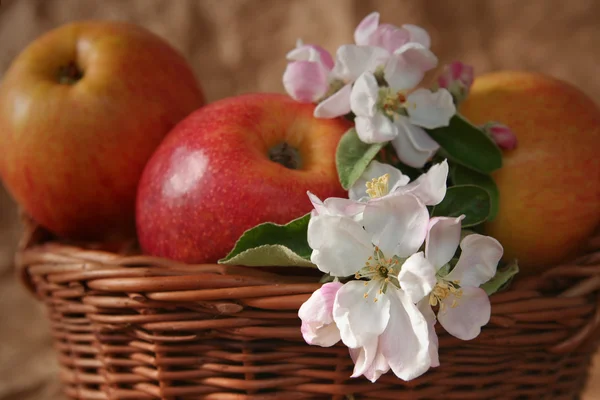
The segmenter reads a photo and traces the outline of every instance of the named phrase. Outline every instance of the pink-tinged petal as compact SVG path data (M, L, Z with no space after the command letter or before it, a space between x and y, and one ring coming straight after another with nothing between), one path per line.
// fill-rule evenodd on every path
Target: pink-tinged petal
M363 225L372 238L372 243L380 247L387 259L396 256L403 258L408 257L417 252L423 243L426 236L429 220L429 213L425 205L412 195L401 195L387 196L371 202L367 203L363 215Z
M338 277L343 277L353 275L362 268L367 260L373 253L370 237L365 231L360 224L347 217L326 215L318 215L311 218L308 225L307 237L309 246L313 249L310 260L322 271Z
M374 117L377 112L376 107L378 100L378 95L379 87L375 77L372 73L367 72L360 75L360 76L356 81L352 88L350 96L350 103L352 112L357 116L364 117Z
M359 24L355 30L354 35L354 40L357 45L369 45L369 39L376 30L379 24L379 20L380 16L378 12L373 12L366 16Z
M287 53L286 58L290 61L308 61L321 63L328 71L332 70L334 65L334 61L332 57L329 52L322 47L317 45L302 45Z
M425 252L428 261L432 263L436 271L448 263L454 256L458 248L461 236L461 222L466 216L462 215L456 218L444 217L435 217L430 220L429 229L427 234Z
M422 168L439 149L439 145L421 128L411 124L407 118L403 116L397 116L395 122L398 132L396 138L392 140L392 144L400 161L409 166L416 168Z
M495 275L498 264L503 254L503 247L497 240L491 237L478 234L472 234L465 237L460 244L462 252L456 265L446 278L451 281L459 281L461 287L478 287L482 284L488 281Z
M421 301L417 304L418 310L422 313L426 320L428 324L429 329L429 352L431 363L431 367L439 367L440 364L439 359L439 340L437 334L435 330L435 325L437 321L436 316L429 303L429 298L427 297Z
M410 33L408 30L388 24L381 24L369 38L369 45L383 48L391 53L393 52L405 44L410 41Z
M401 379L408 381L418 377L427 371L431 366L429 334L429 325L424 316L412 302L408 296L400 290L394 290L390 294L390 316L388 324L380 339L380 350L386 359L395 375Z
M471 340L477 337L481 331L481 327L485 325L490 321L491 309L489 298L484 290L476 287L462 287L462 295L459 299L453 295L448 296L446 299L442 300L443 308L438 313L438 318L441 324L448 333L462 340Z
M429 294L437 282L436 275L436 270L432 264L427 260L422 252L418 252L409 257L402 265L398 278L401 288L413 303L417 303Z
M387 142L393 139L397 136L397 127L387 116L377 111L373 117L355 116L355 128L358 136L363 143L380 143Z
M302 322L301 331L305 340L308 344L329 347L337 343L340 339L340 334L338 329L333 320L333 307L336 293L343 285L338 282L325 283L321 288L314 292L311 296L299 309L298 315Z
M490 136L501 149L507 150L511 150L516 148L518 143L517 138L514 132L508 127L500 123L494 122L490 122L483 126L484 131Z
M283 76L283 84L287 93L297 101L305 103L312 103L324 96L328 89L329 84L326 71L319 63L306 61L295 61L288 64Z
M344 87L332 95L320 102L315 109L313 115L317 118L326 118L324 119L336 118L347 114L351 112L350 102L351 85L345 85Z
M424 128L431 129L448 126L451 118L456 114L456 108L453 101L452 95L445 89L440 89L435 92L421 88L413 92L407 97L406 108L409 115L409 119L412 124L420 126Z
M349 281L337 293L333 311L333 318L340 331L342 341L347 347L354 348L366 346L369 342L377 338L385 329L390 318L390 301L388 295L379 293L380 285L375 281L368 281L366 286L364 281Z
M474 71L472 66L466 65L460 62L456 61L447 65L438 78L437 81L439 87L448 89L454 98L455 102L458 103L462 102L468 95L474 79Z
M326 215L354 217L364 211L365 204L345 198L328 198L324 201L322 201L316 196L310 192L307 192L310 200L315 208L318 215Z
M384 77L392 89L400 91L408 90L417 86L423 78L426 72L436 67L438 62L437 57L428 49L417 43L410 42L397 49L390 58L384 70Z
M389 176L388 181L388 187L391 192L408 184L409 180L408 176L402 174L400 170L386 163L382 163L374 159L360 177L349 190L349 198L357 201L362 199L369 198L369 196L366 192L366 183L387 174Z
M426 205L432 206L440 203L446 195L448 170L449 169L447 161L445 159L443 162L433 165L426 173L421 175L414 181L408 184L404 189L405 191L414 195L417 197Z
M354 82L359 76L365 72L375 72L377 67L386 63L390 56L390 53L384 49L378 47L372 46L343 45L338 50L336 54L336 62L333 71L334 76L348 83Z
M379 338L374 338L365 346L355 349L349 349L351 357L355 364L354 370L351 376L353 379L363 375L372 382L376 382L380 376L388 372L390 368L384 356L378 349Z
M416 25L409 24L405 24L401 27L405 29L410 33L409 40L420 44L427 48L431 48L431 41L430 36L427 31L423 28Z

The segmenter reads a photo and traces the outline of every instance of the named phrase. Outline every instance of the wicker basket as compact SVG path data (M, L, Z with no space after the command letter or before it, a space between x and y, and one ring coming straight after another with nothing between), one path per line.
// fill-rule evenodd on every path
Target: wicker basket
M113 253L89 246L85 248L54 242L43 230L30 228L16 257L26 285L46 304L62 371L65 393L73 399L291 399L577 399L585 384L600 322L600 235L591 240L588 254L569 264L549 269L540 280L519 280L509 290L492 295L492 319L477 339L467 342L458 340L439 330L441 366L406 384L390 373L373 384L363 379L351 379L352 362L345 347L322 348L305 344L299 330L298 308L319 285L319 274L304 270L243 268L218 265L186 265L167 260L138 255L133 251Z

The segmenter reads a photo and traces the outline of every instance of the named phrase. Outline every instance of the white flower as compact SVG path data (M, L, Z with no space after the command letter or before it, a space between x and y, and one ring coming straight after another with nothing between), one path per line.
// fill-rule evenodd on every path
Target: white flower
M415 42L420 44L429 49L431 41L428 33L421 27L414 25L406 24L399 27L389 24L385 24L379 25L379 18L380 16L378 12L372 12L361 21L354 32L354 37L356 45L369 45L381 47L392 52L408 42Z
M390 165L373 160L361 176L349 190L349 198L352 200L363 202L373 199L381 198L390 195L411 193L418 198L426 205L434 206L440 203L446 195L446 182L448 174L448 164L446 160L438 164L433 165L427 172L421 175L415 180L409 183L409 177L405 175L398 169Z
M298 315L302 321L301 330L303 337L308 344L329 347L340 341L340 332L333 320L333 308L335 296L337 292L343 285L339 282L330 282L323 285L320 289L316 290L306 302L302 304L299 310Z
M407 165L418 168L422 167L433 155L439 149L439 145L433 140L429 136L423 128L432 129L448 125L451 117L457 112L451 95L446 89L440 89L435 92L425 89L418 89L411 91L417 83L409 76L405 79L403 73L395 74L393 80L387 78L390 88L380 88L373 73L365 72L358 78L351 91L350 100L351 109L356 116L355 121L356 130L359 137L364 143L378 143L391 141L400 160Z
M379 372L369 373L374 362L388 365L396 375L403 379L411 379L425 372L430 366L428 323L415 304L428 295L435 283L435 276L421 273L432 270L422 252L417 252L425 238L429 221L429 216L426 206L416 197L410 194L383 197L379 201L365 203L361 222L356 221L346 216L327 213L313 214L308 229L308 242L313 250L311 260L322 271L337 277L355 276L358 280L348 282L338 290L333 307L333 318L339 330L342 342L350 348L359 350L353 352L358 361L353 376L365 374L376 377Z
M435 274L437 282L429 296L424 302L428 302L430 307L440 306L437 317L443 327L452 335L463 340L470 340L478 336L482 327L489 322L491 308L488 295L479 286L489 280L495 275L497 266L503 254L503 249L500 243L494 238L477 234L468 235L461 241L461 222L464 216L456 218L440 217L432 218L427 236L425 251L426 257L433 269L428 273ZM448 273L449 264L456 252L460 242L461 254L454 268Z

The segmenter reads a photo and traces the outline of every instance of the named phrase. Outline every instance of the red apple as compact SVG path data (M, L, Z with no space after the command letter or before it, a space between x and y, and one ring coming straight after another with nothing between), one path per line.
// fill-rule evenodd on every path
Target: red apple
M314 105L298 103L284 95L261 93L244 95L221 100L198 110L176 126L159 147L146 166L139 185L136 211L138 234L141 246L146 253L191 263L214 262L227 254L244 231L262 222L286 223L309 212L312 208L307 195L308 190L323 198L347 196L339 182L335 162L336 147L340 139L350 126L348 121L341 119L328 120L313 118Z
M13 61L0 86L0 175L9 192L25 211L40 224L61 236L90 239L135 233L135 199L137 184L146 162L157 146L174 125L203 104L203 94L186 60L165 41L143 28L126 23L89 21L69 24L48 32L33 42Z

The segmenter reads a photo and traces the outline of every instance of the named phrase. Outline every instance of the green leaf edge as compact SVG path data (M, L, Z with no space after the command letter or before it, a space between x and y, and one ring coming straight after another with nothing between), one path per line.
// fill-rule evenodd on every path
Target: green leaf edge
M447 188L447 192L455 188L472 187L478 188L484 192L488 197L490 204L489 208L491 213L491 199L490 195L486 189L480 186L473 184L467 184L463 185L457 185L451 186ZM488 220L490 213L488 216L479 222L475 223L463 224L461 225L461 229L467 228L479 225ZM435 212L439 204L432 208L431 213L431 217L438 216L442 215L436 215ZM446 193L445 199L448 193Z
M479 286L490 296L495 293L504 289L510 282L515 275L518 274L519 270L518 264L516 260L510 263L502 268L498 269L494 277L487 282Z
M387 143L382 143L368 144L363 142L359 139L355 128L350 128L342 137L339 142L336 151L336 166L340 183L346 191L357 181L367 168L369 164ZM356 148L364 148L364 152L355 152L361 156L355 157L355 161L352 165L347 165L342 158L345 152L348 153L345 147L349 145L355 145L358 143L360 146ZM351 142L352 139L355 143Z

